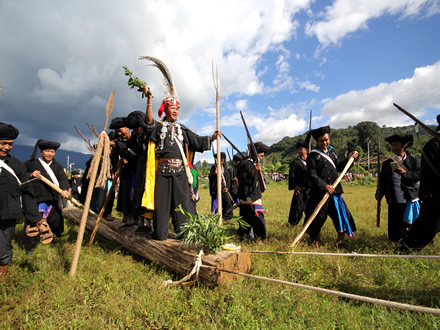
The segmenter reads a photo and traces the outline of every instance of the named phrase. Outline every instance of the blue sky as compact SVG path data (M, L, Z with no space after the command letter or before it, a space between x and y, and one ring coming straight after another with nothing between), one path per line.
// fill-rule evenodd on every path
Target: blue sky
M2 84L0 99L0 121L12 123L20 129L19 144L33 145L38 138L51 139L62 143L63 149L86 152L86 147L74 130L75 125L93 141L85 122L93 123L99 130L103 127L106 101L111 91L115 87L115 107L113 116L123 116L136 109L145 110L145 99L127 87L122 66L127 65L137 75L146 80L154 95L153 106L156 110L165 96L159 71L137 57L144 55L156 56L166 63L173 77L181 102L180 121L201 135L211 134L215 128L215 93L212 77L212 60L217 65L222 88L221 109L221 130L241 149L245 148L246 136L238 111L243 112L254 139L270 145L287 136L295 136L307 131L309 111L313 110L313 127L328 125L335 128L344 128L366 120L389 126L408 125L412 123L391 104L396 102L428 124L433 124L440 107L440 45L437 35L440 30L440 0L401 0L397 1L353 0L317 1L306 0L250 1L204 1L200 0L107 2L102 0L69 2L2 0L0 4L0 80ZM197 158L211 160L211 153L203 153ZM223 148L229 145L222 140Z

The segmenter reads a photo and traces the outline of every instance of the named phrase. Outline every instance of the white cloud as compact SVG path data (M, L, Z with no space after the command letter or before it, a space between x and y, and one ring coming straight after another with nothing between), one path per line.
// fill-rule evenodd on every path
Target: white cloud
M349 34L361 29L368 29L368 21L384 15L400 15L399 19L405 19L411 16L425 15L430 16L439 13L439 5L438 0L401 0L397 1L373 0L359 0L355 1L349 0L336 0L330 5L326 7L324 12L317 14L315 20L309 21L306 26L305 30L307 35L312 36L316 36L323 47L333 44L339 44L341 40Z
M235 108L238 110L242 111L247 109L247 106L248 100L247 100L241 99L243 100L237 100L235 103Z
M440 61L432 65L415 69L412 77L388 83L382 83L364 90L354 90L344 94L340 95L333 99L327 99L323 101L324 105L321 111L323 115L330 117L328 124L335 127L346 127L349 125L355 125L362 121L373 121L380 125L395 126L407 125L413 122L410 119L396 109L392 103L396 103L410 112L417 117L422 116L426 111L425 109L429 107L440 109L440 94L437 92L440 85Z

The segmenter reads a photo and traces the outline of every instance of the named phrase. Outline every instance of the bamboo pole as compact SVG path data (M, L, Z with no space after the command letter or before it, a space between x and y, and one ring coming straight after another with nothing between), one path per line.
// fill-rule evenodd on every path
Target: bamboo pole
M221 154L220 149L221 151L221 143L220 136L217 136L217 203L218 201L217 213L219 216L219 225L222 225L222 186L221 188L222 180L222 173ZM218 67L216 67L215 77L214 74L214 62L212 62L212 71L215 89L216 91L216 130L220 131L220 103L219 99L221 98L221 90L219 91Z
M311 215L301 231L295 239L291 245L291 248L294 248L299 241L307 230L319 212L322 207L326 202L328 199L330 195L327 191L326 193ZM350 167L354 160L354 156L351 156L346 165L341 173L332 185L333 188L337 188L336 187L340 182Z
M80 224L75 248L70 271L70 275L73 279L75 276L77 267L82 243L87 220L87 217L93 192L97 174L102 153L103 152L105 136L108 122L109 119L113 110L114 100L114 88L108 100L106 108L106 118L103 131L99 134L99 144L94 157L91 164L90 171L91 175L90 176L88 189L85 202Z

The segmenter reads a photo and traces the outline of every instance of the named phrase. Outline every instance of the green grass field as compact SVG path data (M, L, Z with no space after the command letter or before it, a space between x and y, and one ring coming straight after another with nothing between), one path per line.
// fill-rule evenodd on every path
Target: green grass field
M33 254L26 256L21 241L24 226L18 224L14 246L14 255L8 279L0 285L1 329L18 328L94 328L269 328L282 329L307 328L440 328L440 317L384 307L253 279L240 278L221 287L211 287L201 283L191 288L163 288L160 283L169 279L178 280L179 276L138 257L130 255L116 244L98 236L90 252L82 248L76 278L71 280L69 273L78 227L66 220L65 235L47 246L39 245ZM251 274L377 298L440 309L440 260L413 259L379 259L263 254L253 254ZM349 247L339 251L335 244L336 234L330 219L326 222L321 235L323 243L319 248L313 248L303 240L295 251L375 253L392 254L396 246L386 238L386 204L382 204L382 227L376 228L376 203L374 199L375 186L344 185L344 197L355 219L358 229L355 237L349 240ZM263 206L270 211L266 216L269 239L262 243L230 241L250 250L289 251L289 246L300 230L286 225L292 192L288 191L285 183L269 184L263 198ZM201 189L201 200L198 205L199 212L208 212L210 200L207 189ZM435 242L424 249L421 254L438 255L440 243L437 237ZM91 233L85 232L84 245L88 242Z

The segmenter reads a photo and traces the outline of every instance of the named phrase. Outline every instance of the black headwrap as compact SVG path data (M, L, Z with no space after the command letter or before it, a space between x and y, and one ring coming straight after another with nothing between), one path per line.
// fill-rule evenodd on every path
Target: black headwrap
M440 113L437 117L437 124L438 122L437 132L439 132L440 130Z
M72 177L74 175L79 175L80 174L79 171L75 170L74 169L71 173Z
M13 126L12 125L1 122L0 123L0 140L12 140L16 139L19 134L19 133L18 129Z
M225 152L221 152L220 155L221 156L221 160L225 160L226 159L226 155ZM215 159L217 159L217 153L215 153L214 156Z
M388 143L399 142L403 145L406 145L406 148L409 148L413 143L413 135L411 134L394 134L394 135L387 137L386 140Z
M112 120L109 127L111 129L118 129L126 126L124 124L125 117L117 117L113 119Z
M308 146L301 140L299 140L296 145L297 150L298 149L302 148L306 148L307 150Z
M267 152L270 148L270 147L265 144L261 142L258 142L254 143L254 144L256 151L258 154Z
M145 112L140 111L138 110L134 110L136 111L132 111L125 119L124 122L124 126L130 128L130 129L134 129L138 127L143 127L145 122Z
M319 138L320 137L326 134L330 134L331 128L330 130L330 126L325 126L312 130L310 130L307 135L304 143L307 145L309 144L310 139L311 135L317 141Z
M44 150L51 149L56 150L60 147L60 143L57 142L40 139L38 139L35 145L33 152L31 156L31 159L35 159L36 154L37 150L37 147L41 149L39 150Z
M109 140L112 141L110 140L115 140L116 138L116 136L115 131L112 131L108 133Z
M242 157L241 154L238 153L233 156L233 161L238 162L236 161L240 161L246 159Z

